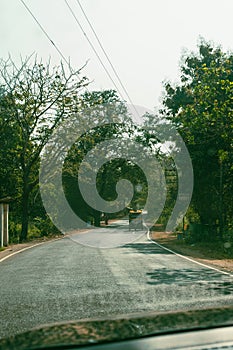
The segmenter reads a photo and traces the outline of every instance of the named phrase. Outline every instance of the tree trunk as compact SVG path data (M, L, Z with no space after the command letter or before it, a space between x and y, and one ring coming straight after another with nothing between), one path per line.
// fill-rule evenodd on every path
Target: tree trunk
M22 207L21 218L22 227L20 237L20 242L22 242L26 240L27 239L28 231L29 215L28 211L29 205L29 193L28 186L24 184L23 189L22 198L21 209Z
M96 227L100 227L100 216L101 214L100 213L96 213L94 216L94 224Z
M223 166L222 161L220 161L220 165L219 187L219 236L222 242L223 238L223 229L224 225L223 218Z

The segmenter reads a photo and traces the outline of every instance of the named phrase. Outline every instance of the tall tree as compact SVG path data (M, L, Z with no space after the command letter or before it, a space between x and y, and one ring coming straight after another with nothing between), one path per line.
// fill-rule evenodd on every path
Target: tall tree
M86 132L74 144L71 148L66 158L63 175L64 182L66 190L66 194L74 211L85 221L91 216L94 217L95 225L99 226L100 217L101 211L94 210L86 204L80 192L78 181L80 172L80 166L85 162L84 157L91 151L97 149L92 154L92 164L87 164L85 173L86 191L92 199L94 196L92 185L96 180L96 187L99 194L108 203L106 211L110 213L112 201L124 207L126 205L143 208L146 202L148 195L148 191L147 174L143 173L144 169L141 169L137 162L145 166L147 160L153 156L155 158L159 155L158 139L148 130L142 126L135 126L131 118L123 101L121 101L115 92L111 90L110 91L94 92L83 96L83 102L85 106L94 107L92 110L91 119L96 121L96 126ZM125 181L124 195L124 199L117 196L117 184L123 179L129 181L132 185L134 191L132 199L132 194L127 192L129 184ZM147 171L150 171L150 178L154 180L153 187L159 187L160 185L158 170L151 164L151 169L148 168L148 161L147 164ZM157 191L154 200L149 209L153 212L162 191L160 186ZM109 123L104 125L98 124L101 115L108 115ZM106 162L98 169L98 161L101 157ZM102 147L97 146L105 141L110 141ZM125 211L120 212L116 210L116 215L124 215ZM95 170L98 170L96 179L92 176ZM145 125L147 120L145 116Z
M75 110L79 99L78 93L86 84L86 78L79 78L80 70L75 72L70 69L72 68L65 69L62 63L58 66L51 68L50 63L45 65L40 61L28 59L22 61L20 67L17 67L10 57L7 61L1 60L0 65L0 71L1 85L5 92L5 97L4 104L1 105L1 113L6 117L5 121L10 123L12 130L17 130L17 145L14 154L18 169L19 167L22 188L21 193L21 215L22 229L20 238L22 242L27 238L29 217L28 212L30 195L32 191L38 183L38 169L40 157L43 148L46 144L52 132L69 114ZM5 139L10 139L14 136L5 135Z
M224 226L229 225L232 220L232 200L228 201L231 197L233 172L232 164L233 144L233 115L232 111L233 93L233 55L230 53L224 53L220 47L215 47L202 39L199 44L197 53L192 53L184 56L182 60L180 83L174 85L169 82L165 83L165 88L166 92L163 102L164 105L163 114L176 126L187 145L192 159L194 170L194 184L193 203L200 217L201 223L212 225L219 223L221 237Z
M86 112L90 111L90 115L86 114L87 123L90 119L95 127L88 130L88 125L86 126L87 131L76 141L69 151L65 161L63 176L67 196L73 209L84 221L88 221L89 217L93 217L96 226L100 226L100 221L101 211L95 210L85 202L81 194L77 181L79 174L79 168L86 154L93 149L100 143L104 141L113 139L120 136L124 133L129 137L132 127L132 120L128 114L125 102L120 100L115 90L85 92L82 96L82 107ZM107 200L113 200L116 194L114 187L116 184L117 173L116 169L122 166L126 162L122 158L109 162L99 170L96 184L100 195ZM109 148L103 147L99 153L95 155L92 164L93 168L88 170L92 171L96 165L95 157L103 156L110 151L113 158L123 145L119 139L117 151L113 149L110 142ZM92 184L91 174L87 171L84 181L88 184ZM106 123L101 124L101 119L103 115Z

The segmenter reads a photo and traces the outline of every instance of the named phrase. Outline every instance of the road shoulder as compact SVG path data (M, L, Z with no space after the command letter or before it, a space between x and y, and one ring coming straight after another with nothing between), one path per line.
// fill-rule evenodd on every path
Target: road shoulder
M197 245L188 245L183 242L179 241L175 235L170 233L160 232L151 232L150 235L151 239L163 246L179 254L181 254L199 262L222 270L226 272L233 272L233 259L224 257L215 256L215 253L206 247L205 251Z
M49 237L45 237L33 240L28 242L15 244L11 244L4 248L4 250L1 250L0 253L0 262L6 258L21 252L25 250L44 243L49 242L56 240L61 239L65 236L61 235L56 235L58 236Z
M55 235L53 235L49 237L41 237L24 243L20 243L10 244L6 247L3 248L3 250L0 250L0 262L4 259L9 256L14 255L20 252L38 245L42 244L56 240L61 239L67 236L74 234L83 234L87 232L89 230L85 229L78 230L68 231L65 235L61 234Z

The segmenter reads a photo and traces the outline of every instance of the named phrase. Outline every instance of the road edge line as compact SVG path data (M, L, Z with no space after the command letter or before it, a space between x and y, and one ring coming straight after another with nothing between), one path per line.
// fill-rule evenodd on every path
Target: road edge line
M175 255L180 257L197 264L204 267L208 268L221 273L227 275L231 277L233 277L233 274L230 273L208 265L195 260L186 256L176 252L168 248L161 245L155 241L150 237L150 232L148 229L147 234L147 239L161 248L170 252Z
M27 250L43 244L53 242L64 238L65 237L61 237L59 238L53 239L48 241L37 243L31 246L25 247L6 256L0 259L0 263L15 255Z
M0 258L0 263L9 258L15 255L27 250L31 248L33 248L39 245L41 245L47 243L53 242L58 240L63 239L66 237L67 237L73 241L70 237L71 234L67 233L69 234L65 234L61 237L49 240L50 241L41 242L34 244L34 245L23 248L4 257L2 258Z

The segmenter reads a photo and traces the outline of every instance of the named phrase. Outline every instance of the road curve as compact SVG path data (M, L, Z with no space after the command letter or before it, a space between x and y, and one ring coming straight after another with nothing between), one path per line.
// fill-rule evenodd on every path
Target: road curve
M93 248L79 243L81 239L85 245L88 240L102 240L104 235L111 235L114 242L124 239L128 232L121 223L112 227L112 231L98 229L79 234L73 234L62 239L34 247L12 257L0 263L0 274L1 278L0 293L0 338L5 337L28 330L41 324L87 318L106 317L144 311L161 311L224 305L233 303L233 281L232 277L210 269L187 260L151 243L145 233L134 241L119 247L109 249Z

